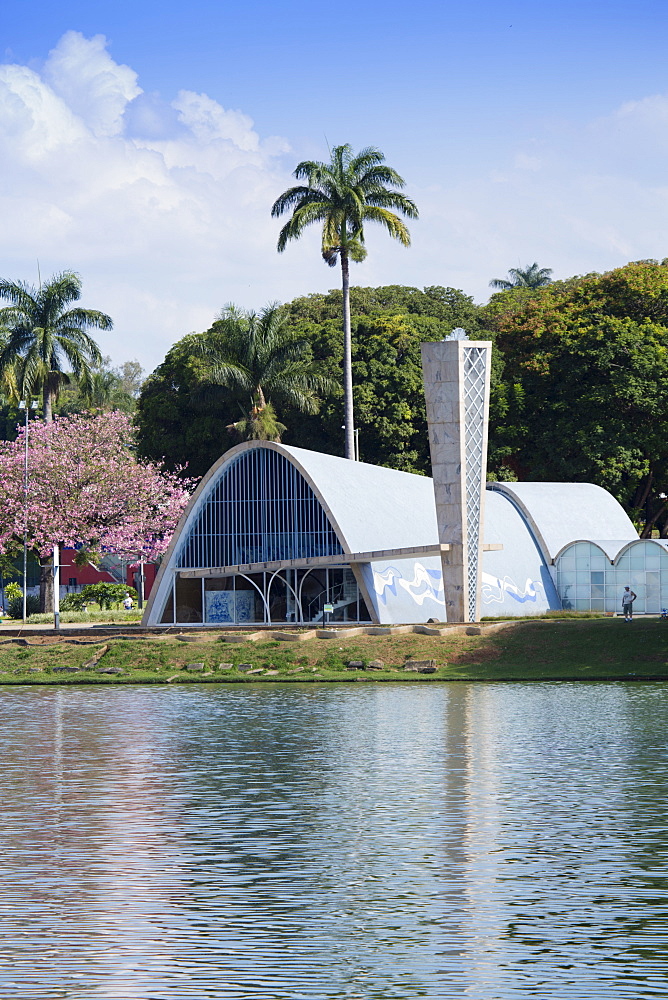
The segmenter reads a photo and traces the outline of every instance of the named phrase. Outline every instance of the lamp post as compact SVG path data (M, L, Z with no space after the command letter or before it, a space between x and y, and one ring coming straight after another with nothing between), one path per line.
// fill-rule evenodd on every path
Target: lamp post
M27 400L19 402L19 409L25 409L24 456L24 528L23 551L23 600L22 613L23 623L25 626L27 619L27 545L28 523L28 478L29 474L28 465L29 414L30 410L36 410L37 403Z
M144 603L144 556L142 552L140 556L139 565L139 570L137 583L138 599L138 609L143 609Z
M53 599L54 629L60 632L60 545L53 545Z

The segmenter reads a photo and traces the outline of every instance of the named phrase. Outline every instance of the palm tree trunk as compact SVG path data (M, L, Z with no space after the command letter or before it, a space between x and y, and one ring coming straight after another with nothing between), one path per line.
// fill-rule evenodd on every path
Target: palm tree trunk
M40 567L40 611L43 613L53 609L53 589L54 585L53 564L52 556L40 557L39 561Z
M47 384L44 389L43 396L43 413L45 422L52 422L53 418L53 393L50 386Z
M345 441L345 457L351 460L355 459L352 368L351 331L349 281L349 262L347 254L342 250L341 257L343 304L344 357L343 362Z

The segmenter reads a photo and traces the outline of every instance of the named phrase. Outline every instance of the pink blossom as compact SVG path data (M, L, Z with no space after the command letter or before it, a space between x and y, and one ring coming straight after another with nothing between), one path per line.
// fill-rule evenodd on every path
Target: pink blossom
M130 560L153 560L166 549L194 484L173 474L163 472L153 463L138 460L132 451L133 433L130 418L119 412L95 416L77 415L55 418L53 423L31 422L29 433L29 483L26 509L24 486L24 428L15 442L0 442L0 488L4 501L0 508L0 551L4 551L17 541L22 541L27 518L28 545L42 556L48 555L54 544L112 551Z

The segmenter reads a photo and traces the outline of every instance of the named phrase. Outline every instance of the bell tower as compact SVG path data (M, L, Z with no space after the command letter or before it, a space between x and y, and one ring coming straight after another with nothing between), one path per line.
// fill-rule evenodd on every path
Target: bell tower
M441 554L447 619L451 622L474 622L480 615L481 556L483 549L484 510L485 505L491 350L491 341L468 341L463 330L455 330L448 340L421 344L424 383L436 510L440 543L450 547Z

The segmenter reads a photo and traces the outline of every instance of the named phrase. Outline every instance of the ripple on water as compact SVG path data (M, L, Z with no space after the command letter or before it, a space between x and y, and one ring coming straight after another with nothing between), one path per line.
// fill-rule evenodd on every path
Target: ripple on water
M4 689L0 703L0 747L3 761L0 995L66 1000L203 997L263 1000L334 998L549 998L666 997L666 802L668 685L506 684L240 689L222 686Z

